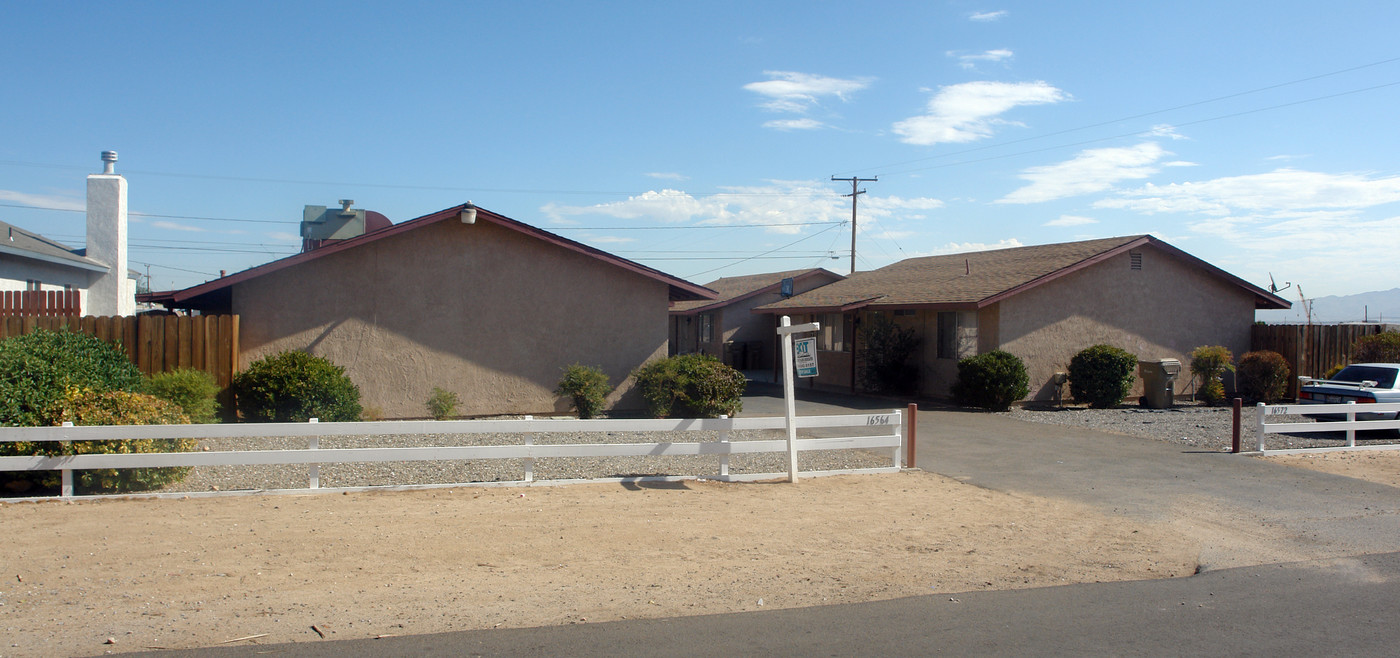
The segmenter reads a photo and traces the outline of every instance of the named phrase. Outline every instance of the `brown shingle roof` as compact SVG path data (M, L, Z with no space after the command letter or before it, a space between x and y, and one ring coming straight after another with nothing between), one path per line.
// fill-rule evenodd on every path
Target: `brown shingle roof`
M758 312L810 311L833 311L864 307L894 307L979 308L1131 249L1150 244L1191 262L1254 293L1258 308L1288 308L1288 302L1150 236L1140 235L909 259L876 270L856 273L843 280L782 301L759 307Z
M704 308L718 307L771 289L775 291L785 278L791 278L796 281L823 273L839 280L842 276L821 268L811 268L798 270L721 278L706 284L705 287L718 293L718 298L712 301L704 300L678 302L672 305L670 311L684 313Z

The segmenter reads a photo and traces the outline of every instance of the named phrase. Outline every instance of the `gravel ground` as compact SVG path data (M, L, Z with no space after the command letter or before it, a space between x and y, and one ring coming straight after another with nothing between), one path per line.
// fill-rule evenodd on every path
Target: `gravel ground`
M320 465L319 482L322 488L522 481L525 470L524 459L485 459L449 461L343 463ZM652 456L644 457L572 458L535 459L534 480L559 480L654 476L686 476L711 477L719 474L719 456ZM172 492L295 489L308 487L308 465L277 465L196 467L188 477L163 489ZM402 447L518 444L520 435L496 434L417 434L320 438L320 448ZM705 442L717 440L717 432L695 431L679 436L657 432L537 433L534 438L536 445L557 445L599 443ZM829 470L891 466L890 455L860 450L802 452L798 455L800 470ZM293 450L307 447L307 438L269 437L201 440L200 447L213 451L252 450ZM786 473L787 459L785 452L730 455L730 474ZM782 430L731 431L731 442L784 438Z
M1232 410L1227 407L1213 407L1191 404L1167 409L1150 409L1137 406L1122 406L1110 409L1091 409L1079 407L1068 407L1060 409L1014 409L1001 415L1024 421L1068 426L1166 441L1201 450L1229 451L1232 439ZM1271 450L1318 447L1332 447L1345 445L1345 433L1338 430L1318 433L1268 434L1264 448ZM1241 426L1242 450L1253 450L1256 442L1254 409L1247 408L1242 411ZM1357 445L1398 442L1394 432L1376 431L1358 433ZM1268 422L1313 422L1301 416L1279 416L1270 418Z

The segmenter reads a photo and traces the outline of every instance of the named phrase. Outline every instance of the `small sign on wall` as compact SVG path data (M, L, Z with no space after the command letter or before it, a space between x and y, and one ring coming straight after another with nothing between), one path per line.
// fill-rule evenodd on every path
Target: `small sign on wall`
M797 377L806 378L818 376L818 370L816 354L816 338L794 339L794 352Z

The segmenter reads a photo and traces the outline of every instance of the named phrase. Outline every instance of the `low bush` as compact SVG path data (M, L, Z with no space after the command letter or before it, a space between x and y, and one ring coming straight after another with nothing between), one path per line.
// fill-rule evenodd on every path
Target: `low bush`
M1225 372L1235 370L1232 353L1224 346L1201 346L1192 351L1191 356L1190 370L1200 381L1197 390L1197 396L1209 404L1216 404L1224 399L1225 393L1221 378Z
M148 392L158 398L178 405L193 423L212 423L216 421L219 407L216 397L221 390L212 375L202 370L184 368L153 375L147 379L146 386Z
M1393 331L1361 337L1354 343L1351 358L1353 363L1400 363L1400 332Z
M716 417L720 415L735 416L742 408L742 395L747 384L743 374L721 362L716 357L699 354L687 354L651 361L632 373L653 417L663 418L671 416L690 417Z
M917 392L919 383L919 368L914 359L921 341L915 329L901 327L891 319L881 315L872 315L860 331L863 358L860 373L862 388L873 393L910 394Z
M425 404L428 413L435 420L444 420L456 415L460 399L456 393L438 387L434 387L431 394Z
M234 377L231 387L239 415L245 422L304 422L313 417L325 422L349 422L359 420L362 411L359 388L345 375L343 367L332 364L329 360L300 351L286 351L256 361Z
M141 373L121 349L87 334L65 331L40 330L0 341L0 426L39 426L51 406L60 400L69 388L86 388L98 391L122 391L140 392L144 386ZM0 443L0 454L5 454L4 445Z
M990 352L962 359L958 363L958 378L952 388L952 393L959 404L995 411L1005 411L1015 402L1029 395L1029 379L1023 361L1014 355L1001 350Z
M1128 395L1132 388L1137 361L1137 356L1120 348L1102 344L1083 349L1073 357L1068 368L1069 383L1072 397L1077 401L1085 403L1094 408L1106 408L1118 405Z
M1286 359L1277 352L1262 350L1245 353L1240 359L1237 369L1237 387L1240 394L1247 402L1273 404L1281 400L1286 394L1290 377L1290 368Z
M598 367L586 366L577 363L564 368L563 375L554 392L557 395L570 397L579 417L584 419L597 417L603 410L606 397L611 388L609 376Z
M189 424L189 419L176 404L149 395L124 391L100 391L84 388L71 388L45 412L45 424L57 426L67 421L79 426L108 425ZM191 471L191 467L163 467L126 469L86 469L74 471L75 493L120 493L156 489L182 479ZM20 444L27 454L59 455L185 452L194 450L197 442L192 439L129 439L124 440L76 441L67 444L54 442ZM38 484L52 488L59 484L60 473L49 471L38 474Z

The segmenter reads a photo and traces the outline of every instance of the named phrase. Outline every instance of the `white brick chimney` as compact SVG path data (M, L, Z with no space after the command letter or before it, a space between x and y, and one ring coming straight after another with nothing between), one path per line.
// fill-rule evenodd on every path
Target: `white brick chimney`
M135 315L135 287L128 274L128 243L127 238L128 216L127 181L113 171L118 154L114 151L103 151L104 172L87 176L87 215L86 256L110 267L109 271L99 277L89 286L84 314L96 316L120 315L125 316Z

